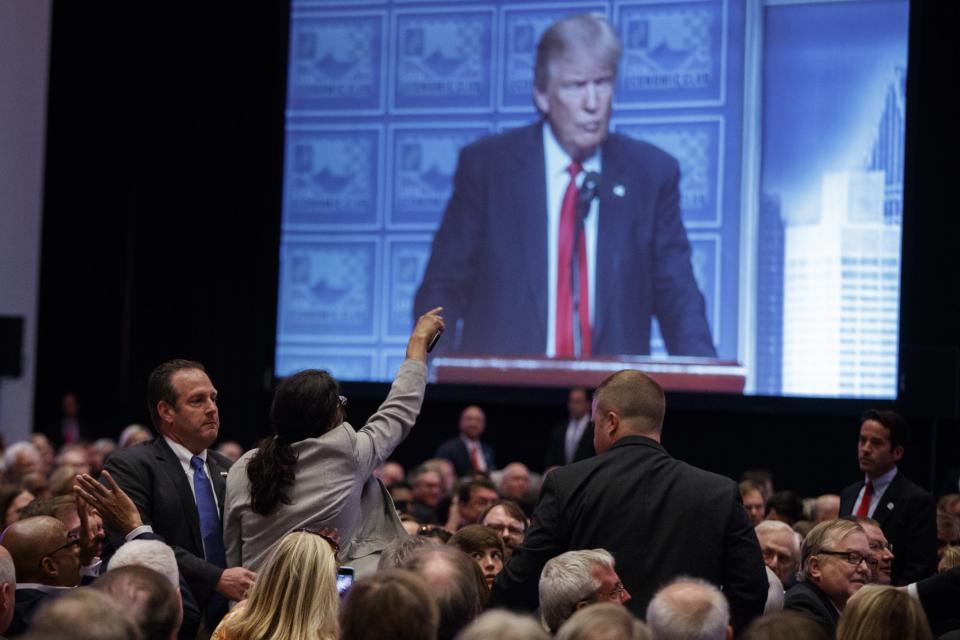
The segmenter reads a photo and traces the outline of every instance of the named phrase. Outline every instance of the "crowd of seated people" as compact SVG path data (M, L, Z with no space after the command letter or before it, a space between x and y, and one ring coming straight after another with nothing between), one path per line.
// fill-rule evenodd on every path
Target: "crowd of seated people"
M197 362L181 361L159 367L153 440L142 440L142 427L126 429L120 443L75 441L57 451L43 434L5 447L0 505L0 637L48 638L382 639L703 638L927 638L960 636L960 495L948 492L937 503L895 471L907 439L895 414L865 413L857 455L865 481L837 492L804 500L789 491L774 491L771 474L752 470L737 485L728 479L736 511L729 514L748 553L723 565L725 573L740 574L766 599L744 619L735 591L689 561L694 549L677 549L647 560L679 567L654 585L635 575L634 556L648 554L644 545L572 546L549 555L533 577L533 607L522 597L511 598L523 565L556 540L587 539L618 524L594 517L590 495L571 512L556 512L557 504L570 505L567 470L595 469L619 446L655 447L655 442L630 431L618 446L615 423L630 404L608 388L611 410L597 430L598 454L538 475L518 461L493 469L492 452L481 445L478 407L461 431L480 444L464 443L461 464L476 465L458 478L454 461L439 457L405 469L389 455L415 424L425 384L425 345L442 320L432 311L411 335L407 361L382 408L359 430L347 424L335 379L312 372L293 377L278 390L272 417L272 435L246 453L230 441L214 448L217 430L215 390ZM171 455L166 472L188 491L171 512L154 493L169 491L153 473L136 466L139 455L166 451L187 455ZM685 540L666 518L657 525L665 536ZM590 494L594 473L570 491ZM197 539L193 548L184 545L179 527ZM705 526L701 545L710 549L712 531ZM908 520L896 520L897 510L911 512ZM742 569L755 560L761 573Z

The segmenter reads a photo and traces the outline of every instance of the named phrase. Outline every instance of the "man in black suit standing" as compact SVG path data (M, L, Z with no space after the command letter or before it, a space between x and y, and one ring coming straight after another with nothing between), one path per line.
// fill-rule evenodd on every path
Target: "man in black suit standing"
M227 569L222 533L222 522L226 473L231 463L226 457L208 449L217 438L220 424L217 403L217 391L200 363L187 360L171 360L157 367L148 378L148 405L154 425L161 437L135 447L119 450L104 465L116 482L138 507L144 525L149 527L174 549L179 568L204 616L207 632L212 631L226 610L227 600L241 601L256 575L241 567Z
M897 465L909 443L909 429L905 420L895 412L871 410L863 414L858 447L859 468L864 474L864 480L850 485L842 491L840 514L873 518L880 526L895 554L892 565L892 585L904 585L925 578L936 572L937 554L935 506L931 495L898 472Z
M537 607L537 584L542 569L549 559L571 549L605 548L613 555L624 586L634 597L626 604L636 616L642 616L657 589L679 575L698 577L720 586L729 600L734 628L742 628L750 619L762 613L767 595L767 580L759 544L740 501L736 482L671 458L660 443L665 404L663 391L653 379L638 371L620 371L602 382L593 399L594 442L597 456L559 468L546 476L532 525L512 560L496 578L490 603L531 610Z
M584 387L570 389L567 404L569 419L565 422L557 425L551 433L549 446L544 468L559 466L584 459L595 454L593 443L593 424L590 419L590 401L588 392Z
M458 477L464 477L476 471L488 473L494 469L494 457L493 448L479 440L485 430L486 424L485 415L482 409L474 404L465 408L462 412L458 424L460 435L444 442L437 448L434 458L446 458L452 463Z

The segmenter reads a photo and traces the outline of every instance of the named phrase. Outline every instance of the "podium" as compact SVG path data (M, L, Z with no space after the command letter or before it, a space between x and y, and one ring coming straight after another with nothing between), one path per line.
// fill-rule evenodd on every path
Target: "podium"
M745 368L738 363L708 358L679 357L659 358L640 356L629 356L580 359L549 358L542 356L480 356L458 355L435 358L432 363L432 378L436 383L552 387L597 386L611 374L624 369L636 369L648 374L667 391L688 391L742 394L746 377Z

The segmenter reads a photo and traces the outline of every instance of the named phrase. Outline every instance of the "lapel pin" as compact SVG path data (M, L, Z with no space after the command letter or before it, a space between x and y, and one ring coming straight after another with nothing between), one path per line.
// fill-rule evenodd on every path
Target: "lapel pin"
M893 510L894 508L894 503L892 502L888 502L887 505L886 504L888 510Z
M618 197L624 197L626 192L625 187L621 184L618 183L614 185L612 190L614 195Z
M228 476L228 472L222 471L220 473L221 477L226 477Z

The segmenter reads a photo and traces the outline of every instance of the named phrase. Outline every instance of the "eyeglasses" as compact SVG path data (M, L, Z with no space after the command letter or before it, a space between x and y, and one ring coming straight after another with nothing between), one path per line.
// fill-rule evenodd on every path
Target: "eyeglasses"
M338 553L340 549L339 542L335 536L337 535L335 531L328 530L320 531L307 528L297 528L290 533L296 533L300 532L312 534L322 538L331 545L335 553Z
M893 552L893 544L889 542L871 542L869 546L872 551L881 551L885 549L888 551Z
M816 555L831 555L841 557L847 562L852 565L857 566L862 562L865 562L868 566L873 567L879 565L879 560L871 556L867 556L863 555L858 552L832 551L830 550L821 550Z
M487 528L499 534L504 531L505 531L512 535L519 536L523 536L525 532L524 529L508 525L504 525L488 524Z
M38 567L42 567L42 562L45 558L54 556L57 553L62 550L67 549L73 546L79 545L80 541L79 536L69 536L67 542L48 553L43 555L38 563Z
M615 587L606 597L612 600L617 599L618 600L622 598L626 591L625 587L622 582L618 582Z

